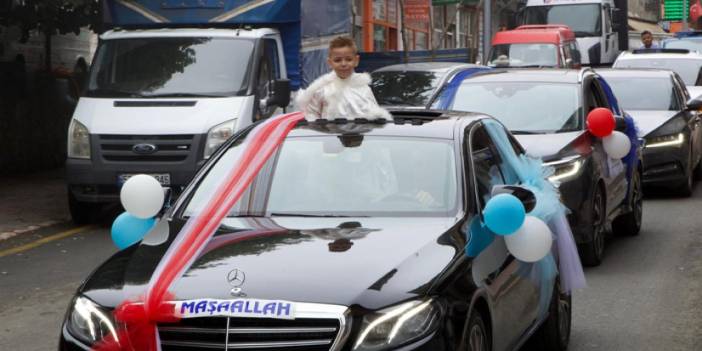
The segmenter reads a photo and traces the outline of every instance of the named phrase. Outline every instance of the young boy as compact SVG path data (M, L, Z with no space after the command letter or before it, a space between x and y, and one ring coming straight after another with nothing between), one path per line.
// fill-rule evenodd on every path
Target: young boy
M296 103L299 109L305 113L305 117L310 120L344 118L389 119L390 115L387 111L379 107L375 98L369 86L371 79L367 73L358 73L354 71L360 61L354 41L348 37L337 37L330 42L327 63L333 71L318 78L305 90L301 91L296 98Z

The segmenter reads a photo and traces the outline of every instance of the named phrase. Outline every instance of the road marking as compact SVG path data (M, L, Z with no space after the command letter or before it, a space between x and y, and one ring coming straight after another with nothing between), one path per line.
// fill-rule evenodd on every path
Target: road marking
M0 258L6 256L11 255L32 249L47 243L74 235L94 227L89 225L75 228L62 232L46 237L37 240L20 246L2 251L0 251Z

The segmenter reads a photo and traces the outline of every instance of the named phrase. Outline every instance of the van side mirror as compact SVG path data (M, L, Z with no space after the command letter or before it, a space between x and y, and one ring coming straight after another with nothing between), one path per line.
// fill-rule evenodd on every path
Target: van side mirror
M527 213L531 212L536 206L536 200L535 195L532 191L520 186L516 185L495 185L492 190L492 196L495 196L499 194L509 194L514 196L518 198L522 203Z
M289 105L291 97L291 93L290 82L288 79L278 79L272 82L271 96L266 99L266 106L278 106L283 108Z
M690 99L687 103L687 109L690 110L700 110L702 107L702 99L699 97L698 97Z

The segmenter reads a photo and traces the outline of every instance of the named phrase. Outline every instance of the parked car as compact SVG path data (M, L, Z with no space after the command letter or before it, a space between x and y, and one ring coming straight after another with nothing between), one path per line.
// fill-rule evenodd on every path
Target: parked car
M501 31L494 35L487 65L493 67L511 67L515 68L536 67L571 68L580 68L581 62L575 35L569 27L564 25L522 25L513 30Z
M518 261L506 251L504 239L499 236L475 258L466 256L467 228L479 215L493 188L508 181L501 176L483 177L494 170L516 173L505 160L523 151L520 145L496 120L479 114L414 111L395 115L394 123L369 123L365 120L299 123L287 136L281 148L271 157L238 203L224 219L211 242L173 286L172 292L178 301L201 298L232 300L230 279L237 284L236 296L294 303L295 319L219 317L188 318L158 325L162 350L228 349L309 350L517 350L532 334L549 349L565 350L569 341L571 314L570 296L560 291L558 277L540 271L542 266ZM62 327L60 350L86 350L113 327L109 312L127 296L144 290L158 263L189 216L212 195L213 187L227 170L249 136L250 128L236 134L207 162L183 194L142 241L109 258L80 286ZM510 140L515 147L504 150L497 148L492 132ZM525 205L534 200L532 192L526 190ZM91 323L100 316L102 323ZM420 190L432 198L418 195Z
M688 196L692 194L694 177L702 177L702 121L697 110L702 106L702 100L691 100L683 81L677 73L667 70L619 69L597 70L609 83L624 109L635 119L641 137L646 139L643 155L644 165L643 179L644 185L655 185L675 188L681 195Z
M400 107L405 108L425 108L434 97L440 87L458 72L463 70L478 71L489 69L488 67L473 64L442 62L423 62L421 63L400 64L383 67L371 73L372 80L371 87L378 103L382 106L388 108Z
M639 49L632 52L623 52L617 59L612 67L615 68L639 68L666 69L674 71L681 77L685 84L690 96L695 97L702 95L702 53L692 52L686 49Z
M676 32L674 37L665 39L661 41L661 47L667 49L685 49L690 51L694 51L702 53L702 32L692 31L686 31L684 32Z
M601 140L587 131L585 120L588 113L596 107L608 108L621 117L623 113L615 107L614 97L607 97L607 85L592 69L576 70L541 69L537 70L497 70L473 75L450 88L445 88L433 103L432 108L483 113L496 117L510 130L531 155L542 158L545 164L555 167L555 173L550 180L558 182L564 203L572 211L568 217L584 264L592 266L600 264L603 258L606 228L611 223L614 234L637 235L640 229L642 214L640 183L641 165L638 149L632 169L627 170L622 161L609 158L605 152Z

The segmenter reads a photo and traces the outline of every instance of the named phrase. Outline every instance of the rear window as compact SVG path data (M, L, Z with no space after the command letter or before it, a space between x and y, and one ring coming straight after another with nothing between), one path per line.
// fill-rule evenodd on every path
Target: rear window
M615 62L613 67L618 68L641 68L664 69L671 70L677 73L683 80L685 84L693 86L698 85L702 85L702 81L700 78L700 68L702 68L702 59L672 58L653 58L647 59L638 58L634 59L620 59Z
M438 84L439 77L436 73L423 71L388 71L384 72L375 72L371 74L372 80L371 87L377 101L380 105L393 106L408 106L423 107L427 105L432 95Z

